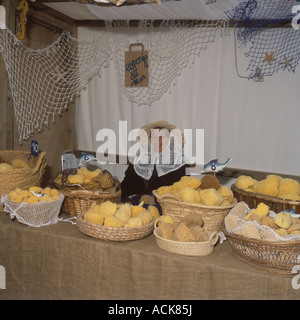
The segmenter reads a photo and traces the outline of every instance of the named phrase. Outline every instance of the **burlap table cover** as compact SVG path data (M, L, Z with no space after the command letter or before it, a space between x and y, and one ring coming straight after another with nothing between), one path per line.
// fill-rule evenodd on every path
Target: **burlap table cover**
M6 276L6 288L0 290L0 299L100 299L111 300L138 299L143 300L178 299L182 300L209 299L300 299L300 290L293 289L292 284L293 276L281 275L264 271L243 263L234 256L228 241L217 244L212 254L204 257L191 257L178 255L164 251L157 246L154 235L149 236L141 240L118 243L91 238L80 232L76 225L66 222L60 222L54 225L40 228L31 228L16 221L11 221L8 215L0 212L0 265L5 268Z

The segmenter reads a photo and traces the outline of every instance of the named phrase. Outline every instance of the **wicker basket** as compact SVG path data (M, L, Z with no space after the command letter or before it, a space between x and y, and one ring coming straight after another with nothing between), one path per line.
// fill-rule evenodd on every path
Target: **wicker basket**
M78 215L77 220L77 225L80 231L85 234L94 238L105 240L116 241L128 241L141 239L146 237L152 233L154 228L154 219L148 224L143 226L127 228L123 227L109 227L88 222L84 221L83 217L84 213Z
M214 249L214 245L217 243L219 236L219 232L215 231L211 233L208 241L200 242L183 242L175 241L163 238L160 234L160 229L157 225L157 220L155 223L154 235L156 239L157 245L162 249L174 253L182 255L193 256L206 256L212 253Z
M237 188L235 184L234 183L231 187L232 192L233 190L234 195L238 202L244 201L249 207L250 208L256 208L259 203L261 202L269 206L269 209L275 212L280 212L284 210L294 209L295 213L299 213L300 215L300 201L285 200L280 198L265 195L251 192L247 191Z
M30 168L20 168L4 172L0 172L0 196L8 194L9 192L18 188L24 189L28 189L32 186L40 186L42 181L45 170L47 165L46 156L46 152L41 152L38 157L32 157L29 159L26 157L30 154L24 151L6 150L0 150L0 163L4 162L9 163L15 159L19 159L23 160L27 162ZM0 203L0 210L4 208L2 206Z
M230 244L234 253L238 258L247 263L254 266L267 271L284 274L292 274L292 268L296 265L300 265L300 241L265 241L246 238L239 235L228 233L225 228L224 222L222 225L222 229Z
M191 213L195 213L199 214L202 218L204 222L204 229L210 232L217 231L221 231L221 224L226 216L229 212L235 205L237 203L236 199L228 206L224 207L218 206L207 206L199 204L188 203L184 202L175 194L166 193L166 194L159 195L155 189L153 193L156 197L162 209L162 214L170 216L174 222L178 222L185 216Z
M83 190L79 190L65 191L62 189L59 190L59 192L63 193L65 197L62 210L63 210L65 214L71 217L77 216L80 214L88 211L92 204L98 205L106 201L116 202L116 201L121 194L121 189L119 188L113 193L106 193L95 191Z
M19 222L27 225L33 227L40 227L57 223L64 197L61 193L60 196L57 200L38 202L33 204L25 203L18 203L14 201L8 200L8 194L1 198L4 205L4 211L10 214L11 219L16 218Z

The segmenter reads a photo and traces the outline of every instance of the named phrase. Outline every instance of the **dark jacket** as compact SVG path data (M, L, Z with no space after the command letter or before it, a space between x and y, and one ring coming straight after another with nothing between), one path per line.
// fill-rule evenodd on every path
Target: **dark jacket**
M121 184L121 202L126 202L130 201L128 196L135 194L151 194L153 190L157 189L162 186L168 186L173 184L181 179L181 177L185 175L185 170L186 166L185 165L176 170L169 173L158 178L157 172L155 168L151 177L148 181L137 174L134 169L133 164L130 164L128 168L125 173L125 176Z

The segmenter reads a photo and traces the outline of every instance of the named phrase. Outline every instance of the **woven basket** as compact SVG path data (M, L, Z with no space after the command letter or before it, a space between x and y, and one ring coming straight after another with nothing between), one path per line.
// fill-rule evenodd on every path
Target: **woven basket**
M292 274L292 268L296 265L300 265L300 241L265 241L246 238L240 235L232 234L227 232L224 223L222 225L222 229L230 244L235 255L236 256L243 261L251 265L267 271L283 274Z
M295 209L295 213L299 213L300 215L300 201L285 200L280 198L265 195L251 192L247 191L237 188L235 184L231 185L231 189L234 194L234 195L238 202L244 201L249 207L250 208L256 208L259 203L261 202L269 206L269 209L275 212L280 212L284 210Z
M88 222L84 221L83 217L84 213L77 216L77 226L81 232L87 235L98 239L114 241L128 241L141 239L146 237L152 233L154 228L154 223L153 219L149 224L143 226L126 228L124 227L109 227Z
M82 213L87 212L90 208L92 204L100 205L102 203L106 201L116 202L116 201L121 194L121 189L119 188L113 193L105 193L96 191L82 190L78 190L66 191L62 189L58 191L64 194L65 198L63 205L63 210L65 214L71 217L77 216Z
M214 245L217 243L219 236L219 232L215 231L210 234L208 241L200 242L182 242L170 240L165 238L161 237L160 233L160 229L157 225L157 220L155 223L154 235L156 239L157 245L162 249L174 253L182 255L193 256L206 256L212 253L214 249Z
M167 215L171 217L175 223L180 221L184 216L191 213L195 213L199 214L202 218L204 222L204 229L210 232L217 231L221 231L221 224L228 213L235 205L237 203L236 199L228 206L224 207L216 206L207 206L199 204L188 203L184 202L175 194L166 193L166 194L159 195L155 189L153 193L156 197L162 209L162 214Z
M33 204L25 203L18 203L14 201L8 200L9 195L7 193L2 199L4 206L4 211L10 214L11 219L16 218L19 222L27 225L33 227L40 227L48 225L57 223L64 197L61 193L60 196L57 200L49 201L38 202Z
M24 160L28 164L30 168L18 168L10 171L0 172L0 196L8 194L9 192L18 188L24 189L28 189L32 186L40 186L42 181L45 170L47 165L46 156L46 152L41 152L38 157L32 157L29 159L26 157L30 154L24 151L6 150L0 150L0 163L6 162L7 163L11 163L12 160L17 159ZM4 208L2 206L0 203L0 210Z

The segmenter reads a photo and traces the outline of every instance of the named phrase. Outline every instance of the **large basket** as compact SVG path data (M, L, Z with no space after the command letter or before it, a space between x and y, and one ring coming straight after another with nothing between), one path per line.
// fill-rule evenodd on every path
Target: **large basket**
M166 194L159 195L155 189L153 192L162 209L162 214L167 215L171 217L175 223L180 221L182 218L191 213L195 213L200 215L204 222L204 229L211 232L216 231L221 231L221 224L226 216L229 212L235 205L237 202L235 198L229 206L224 207L218 206L207 206L203 205L184 202L175 194L166 193Z
M212 253L214 249L214 245L217 243L219 236L219 232L215 231L210 234L208 241L198 242L183 242L171 240L161 237L160 233L160 229L157 225L157 223L155 223L154 235L156 239L157 245L162 249L169 252L174 253L181 255L192 256L206 256Z
M106 201L116 202L121 194L121 189L118 187L115 192L110 193L106 193L98 191L78 190L66 191L60 188L59 192L63 193L65 197L62 210L63 210L65 214L71 217L77 216L82 213L87 212L90 208L92 204L100 205L102 203Z
M0 196L8 194L9 192L18 188L24 189L28 189L32 186L40 186L42 181L45 170L47 165L46 156L46 152L41 152L38 157L32 157L28 158L29 153L25 151L5 150L0 150L0 163L6 162L7 163L11 163L12 160L17 159L24 160L28 164L30 168L18 168L10 171L0 172ZM3 209L1 203L0 205L0 209Z
M33 204L25 203L19 203L14 201L8 200L9 195L8 194L1 198L4 205L4 211L10 214L11 219L16 218L19 222L27 225L33 227L40 227L49 225L54 224L58 222L58 218L64 198L64 194L60 194L60 196L57 200L38 202Z
M285 200L277 197L269 196L248 191L247 191L237 188L235 184L231 185L231 189L234 195L238 202L246 202L250 209L255 208L256 208L259 203L261 202L269 206L269 209L275 212L280 212L284 210L294 209L295 213L299 213L300 215L300 201Z
M94 238L105 240L116 241L128 241L141 239L146 237L152 233L154 228L154 219L149 224L138 227L127 227L129 228L121 227L110 227L96 224L84 221L83 217L84 213L77 216L77 225L80 231L85 234Z
M236 234L232 234L226 231L224 223L223 222L222 228L231 246L234 253L238 258L247 263L254 266L267 271L284 274L292 274L293 267L300 264L300 241L265 241L247 238Z

